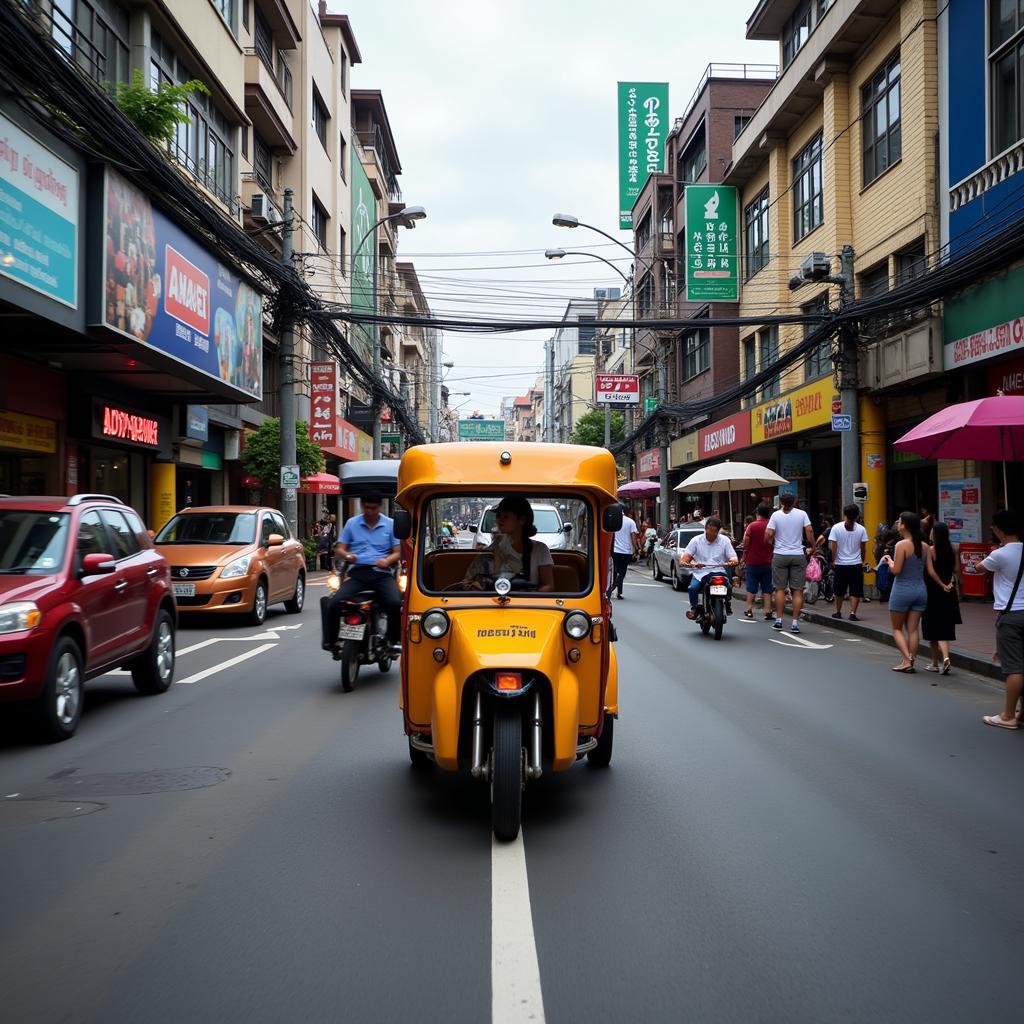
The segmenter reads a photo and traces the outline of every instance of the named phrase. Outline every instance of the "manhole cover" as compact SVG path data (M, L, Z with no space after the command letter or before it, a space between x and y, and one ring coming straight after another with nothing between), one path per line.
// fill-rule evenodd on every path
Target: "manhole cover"
M95 802L64 800L31 799L19 800L10 800L0 801L0 827L9 826L24 826L86 816L105 808L106 804Z
M51 794L61 796L109 796L142 795L189 790L214 786L224 781L230 774L230 770L219 767L198 766L173 769L163 769L135 772L98 773L81 775L69 774L57 779L52 779Z

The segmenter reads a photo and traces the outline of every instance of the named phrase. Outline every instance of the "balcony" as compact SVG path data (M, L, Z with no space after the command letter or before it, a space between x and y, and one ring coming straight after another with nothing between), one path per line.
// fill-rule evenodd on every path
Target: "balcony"
M380 183L375 188L381 199L387 198L391 202L402 203L402 194L397 182L397 178L390 165L384 140L383 134L377 125L373 125L371 129L357 130L356 135L363 149L372 153L378 170Z
M290 70L283 60L279 61L277 72L273 71L263 56L254 49L247 49L245 53L245 111L252 121L255 129L271 148L286 150L290 154L294 154L297 148L292 110L292 82Z

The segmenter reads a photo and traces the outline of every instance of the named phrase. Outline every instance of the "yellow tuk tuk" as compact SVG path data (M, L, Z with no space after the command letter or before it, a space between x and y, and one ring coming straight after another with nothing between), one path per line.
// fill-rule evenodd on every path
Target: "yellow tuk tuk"
M493 831L500 840L514 839L520 829L522 789L546 770L562 772L586 755L592 765L607 766L611 759L614 721L618 713L617 679L607 575L612 536L622 523L614 458L607 450L573 445L481 442L416 446L405 453L399 469L395 535L402 541L405 581L401 703L412 763L420 767L432 761L446 771L465 771L491 786ZM442 523L454 518L480 522L474 551L446 546Z

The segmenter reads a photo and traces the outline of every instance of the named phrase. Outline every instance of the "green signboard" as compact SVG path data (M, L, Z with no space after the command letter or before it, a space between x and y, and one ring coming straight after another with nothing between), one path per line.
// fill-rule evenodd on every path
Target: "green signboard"
M460 419L459 424L459 441L505 441L505 421L501 419L488 420L484 419Z
M619 82L618 87L619 182L619 207L620 229L632 230L632 208L649 175L664 171L665 141L670 126L668 106L668 83L653 83Z
M645 417L650 415L655 412L658 406L658 399L653 397L649 397L644 399L644 413Z
M381 444L400 444L401 440L401 434L397 432L391 433L391 432L381 434Z
M352 146L351 243L355 247L351 254L351 307L354 312L375 313L374 279L374 260L377 252L376 209L376 199L363 166L356 151L358 147ZM373 327L354 324L349 338L367 363L372 362Z
M1024 349L1024 300L1021 293L1024 288L1024 268L1018 267L1001 276L992 278L954 297L946 299L943 312L944 336L944 368L950 370Z
M737 243L738 213L738 193L735 187L717 185L686 185L685 192L686 277L686 301L739 301L739 252Z

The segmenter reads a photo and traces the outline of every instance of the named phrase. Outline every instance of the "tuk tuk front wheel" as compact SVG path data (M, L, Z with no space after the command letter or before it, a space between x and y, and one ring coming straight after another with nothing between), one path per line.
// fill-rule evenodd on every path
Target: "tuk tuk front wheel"
M492 826L495 837L503 842L516 839L520 829L523 776L522 731L521 717L516 707L499 707L495 713L493 729L493 742L491 776Z
M341 684L343 692L352 692L358 676L360 667L360 641L346 640L343 646L341 658Z
M596 747L587 752L588 762L595 767L609 767L612 756L615 719L606 713L603 729Z

